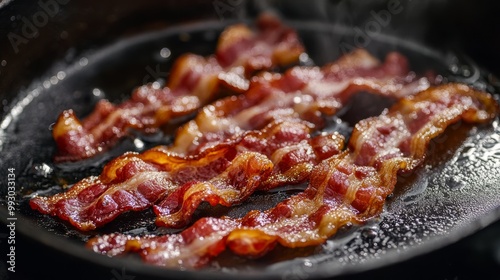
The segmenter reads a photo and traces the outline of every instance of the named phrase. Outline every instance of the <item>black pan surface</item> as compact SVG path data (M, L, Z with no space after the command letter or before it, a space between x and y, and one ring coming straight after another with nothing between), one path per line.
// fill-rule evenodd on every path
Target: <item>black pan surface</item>
M459 123L448 129L447 133L431 142L428 157L424 164L413 173L400 178L395 193L388 200L383 215L366 225L344 229L321 246L295 250L279 248L261 260L248 261L224 254L213 262L210 267L197 271L181 271L149 266L134 257L110 258L93 253L84 247L84 241L97 234L119 231L133 234L169 232L153 225L154 215L149 211L138 213L128 213L98 231L87 233L78 232L65 222L31 211L27 202L34 194L47 195L61 191L61 186L74 183L84 177L97 174L108 160L128 150L141 151L158 144L168 144L172 139L172 128L155 135L132 135L104 156L76 164L55 165L51 160L56 148L49 129L63 109L73 108L79 116L87 115L99 99L106 98L116 102L126 99L135 87L145 83L156 82L162 84L175 58L187 51L207 55L213 52L218 35L224 26L233 22L210 21L182 26L136 36L78 55L68 54L64 61L58 62L13 99L5 99L0 126L0 179L15 177L17 207L12 217L7 210L8 188L0 188L0 219L4 222L10 217L16 218L16 231L80 261L82 265L97 265L121 272L125 267L130 275L165 279L198 278L232 279L237 278L282 279L324 278L351 274L396 263L441 248L480 230L500 218L500 128L498 119L488 126L472 126ZM366 48L381 59L389 51L399 51L409 57L411 68L420 74L430 69L442 75L444 80L458 80L496 94L490 75L478 67L470 60L456 52L434 50L414 42L377 34ZM310 57L303 57L302 63L322 65L336 58L355 44L353 30L340 25L301 21L287 23L298 30ZM330 129L336 129L348 135L353 124L362 118L377 114L390 102L360 93L345 112L332 119ZM210 214L240 216L250 209L267 209L295 191L284 189L268 194L256 194L247 203L230 209L217 208Z

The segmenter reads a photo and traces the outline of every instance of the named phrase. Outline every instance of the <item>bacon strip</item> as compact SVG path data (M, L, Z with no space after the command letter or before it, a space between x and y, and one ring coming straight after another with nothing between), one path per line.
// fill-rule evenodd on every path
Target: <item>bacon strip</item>
M273 163L273 170L268 178L263 178L256 188L232 188L232 193L228 194L228 188L221 188L216 184L199 183L195 184L186 184L175 190L153 208L158 217L156 221L156 225L178 228L186 226L190 221L193 214L202 201L208 202L213 206L217 205L230 206L245 201L256 189L267 190L280 186L298 184L306 181L309 177L310 173L314 166L324 159L338 153L343 149L344 139L340 134L336 133L319 135L310 139L309 128L304 124L292 122L273 122L261 131L249 131L242 137L218 145L218 146L227 145L235 147L240 152L257 152L269 158ZM238 184L228 184L229 188Z
M221 35L215 55L206 57L190 54L183 55L175 62L166 87L159 88L152 84L142 86L136 89L130 99L118 105L114 105L106 100L100 101L92 113L83 120L79 120L71 109L61 113L53 129L53 136L59 148L54 160L58 162L79 160L92 157L105 151L111 147L120 139L124 137L133 129L148 133L156 131L160 127L172 120L192 113L202 106L215 99L221 92L223 87L233 92L240 93L248 89L248 78L257 71L271 69L277 66L285 66L296 62L299 56L304 50L295 31L281 23L278 19L268 15L263 15L257 20L258 34L241 24L228 27Z
M77 228L84 231L92 230L109 222L122 213L128 211L140 211L146 209L166 195L186 184L204 184L208 187L220 189L223 194L228 196L231 191L235 192L247 189L254 189L259 185L261 180L267 179L272 171L273 165L271 161L261 154L252 152L237 153L234 147L225 146L210 150L198 156L184 157L172 154L166 154L156 150L149 150L141 154L133 153L128 153L107 164L99 177L89 177L78 182L67 191L50 197L35 197L30 200L30 206L41 213L53 215L68 221ZM225 194L222 190L229 190Z
M154 149L158 158L171 158L171 152L180 153L179 158L190 160L184 156L195 156L199 161L207 154L212 154L218 145L229 139L237 139L235 144L243 140L242 145L251 138L251 134L241 137L245 132L260 129L268 123L279 120L288 120L297 123L301 118L310 119L319 110L328 113L334 113L348 99L341 94L351 95L362 84L351 75L367 75L361 80L369 84L381 83L385 86L372 88L383 95L399 96L403 84L393 84L408 76L408 72L405 58L397 54L390 54L383 65L365 51L359 50L322 69L316 68L298 68L285 74L283 78L275 79L262 78L244 95L228 98L203 108L202 112L195 120L182 127L173 146ZM77 185L74 191L53 200L36 199L32 201L32 207L44 213L55 215L68 220L82 230L93 229L110 221L121 213L131 210L136 211L145 209L166 196L172 195L154 209L159 216L157 221L159 225L183 226L201 201L207 201L228 206L242 201L252 193L255 188L237 192L229 199L213 193L213 184L204 185L200 183L182 187L179 182L167 185L163 182L163 188L155 187L148 199L134 206L127 206L133 198L113 204L112 211L105 205L101 205L98 201L126 190L130 191L140 186L133 179L146 170L137 170L136 174L125 181L112 182L89 180ZM295 167L288 170L275 169L270 178L263 179L259 189L269 189L286 183L291 184L302 182L307 179L314 164L320 161L312 156L310 144L305 145L300 143L298 138L293 142L282 142L289 147L281 146L279 152L270 147L266 147L268 158L279 157L286 160L273 160L275 166L287 165ZM99 188L91 198L86 198L85 203L72 201L79 193L88 189ZM199 146L194 152L183 153L181 146L186 147L186 143ZM203 130L203 141L185 137L200 134L197 123L201 123ZM107 168L112 169L123 164L121 158L111 163ZM72 204L71 211L65 210L67 204ZM308 104L299 103L310 99L314 100ZM302 136L310 134L308 128L308 132L303 131ZM289 159L295 159L300 162L294 163ZM106 218L97 218L98 214ZM302 91L311 93L304 95ZM187 192L192 198L186 197ZM255 152L263 153L253 148ZM145 166L151 166L149 161ZM272 155L269 151L277 152ZM104 210L106 215L99 212ZM52 208L46 205L57 206Z
M133 237L128 235L114 234L95 237L86 244L96 252L112 256L128 252L138 252L145 262L169 267L192 268L204 265L227 248L241 256L260 257L273 248L277 243L290 248L317 245L336 233L338 229L347 224L364 222L380 214L387 196L392 192L397 180L397 172L407 172L414 169L424 160L427 147L431 139L443 133L449 125L460 120L469 123L486 123L496 117L499 111L498 104L489 94L477 91L465 85L452 83L431 88L411 97L405 98L379 116L363 120L356 125L349 142L348 150L323 161L313 169L308 188L303 192L293 196L280 203L275 207L265 211L251 211L244 217L239 219L221 218L202 218L181 233L162 236Z
M430 81L425 78L417 79L414 73L409 72L406 58L398 53L388 54L383 64L364 50L360 49L341 57L338 61L322 67L295 67L282 74L265 73L253 80L249 90L245 94L224 98L202 108L195 118L180 128L176 135L174 144L170 147L171 151L184 154L194 154L229 137L251 130L261 128L274 120L293 119L301 119L309 121L316 128L321 128L323 124L322 115L333 115L348 102L351 96L360 91L365 91L397 99L425 89L429 87Z
M155 209L159 216L158 223L162 225L182 226L187 223L196 208L202 201L229 206L244 200L258 188L267 189L287 184L296 184L306 180L313 166L323 159L339 152L343 146L343 137L336 133L320 135L311 139L309 126L301 123L277 122L271 124L261 131L250 131L242 137L231 139L205 150L201 154L186 156L172 153L159 146L142 153L128 153L108 163L99 177L91 177L78 182L66 192L49 197L35 197L30 202L31 207L45 214L50 214L68 221L80 230L91 230L106 224L122 213L129 211L141 211L164 199Z

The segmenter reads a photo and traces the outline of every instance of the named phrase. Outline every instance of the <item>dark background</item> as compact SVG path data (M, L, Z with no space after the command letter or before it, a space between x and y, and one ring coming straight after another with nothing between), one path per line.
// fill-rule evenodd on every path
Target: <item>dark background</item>
M1 2L0 7L0 62L6 60L6 65L0 66L0 97L8 101L52 64L54 60L61 59L70 47L76 52L100 46L124 36L129 36L147 30L161 29L173 23L209 18L236 18L257 13L263 9L273 8L287 17L296 19L313 18L356 26L362 24L372 10L377 10L387 5L387 1L372 1L368 4L360 1L311 1L311 5L299 5L297 1L256 1L248 4L240 1L221 1L233 5L234 9L217 12L214 7L222 2L212 1L160 1L144 0L125 3L121 1L83 1L71 0L66 4L60 4L61 12L54 16L28 43L19 45L19 53L15 52L8 38L8 33L22 34L21 18L33 15L39 8L34 1L15 0ZM500 75L500 22L497 17L500 11L493 7L494 1L470 1L466 0L452 1L415 1L400 1L405 8L402 15L394 19L386 32L421 41L432 47L459 49L493 75L490 81L494 83ZM437 279L441 280L470 279L497 279L500 271L500 222L496 222L476 233L449 246L398 264L356 275L342 277L341 279ZM44 246L18 233L16 238L17 250L17 271L14 279L119 279L109 268L84 265L76 259ZM5 268L2 254L0 269ZM0 280L7 275L1 270ZM3 247L6 239L0 239ZM138 275L134 279L143 279Z

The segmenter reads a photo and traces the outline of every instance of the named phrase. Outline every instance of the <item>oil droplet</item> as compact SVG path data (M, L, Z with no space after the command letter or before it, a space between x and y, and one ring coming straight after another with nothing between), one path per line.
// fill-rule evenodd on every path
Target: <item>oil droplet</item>
M96 88L95 87L92 91L92 94L96 97L100 97L102 95L102 91L100 89Z
M137 138L136 137L133 141L134 145L137 149L141 150L145 147L145 143L141 140Z
M87 65L88 63L88 59L84 57L82 57L79 61L79 65L82 66L82 67Z
M157 81L154 81L152 85L153 89L160 89L161 85L161 83Z
M445 182L448 187L450 187L450 189L459 189L463 187L464 186L464 182L457 176L450 176L446 178Z
M7 65L7 61L6 60L2 60L1 65L1 66L5 67Z
M56 77L60 80L62 80L66 77L66 73L62 71L59 71L56 76L58 76Z
M462 66L460 70L461 70L461 72L462 76L466 77L470 77L471 75L471 70L467 65L463 65L465 66Z
M459 72L459 68L458 65L454 64L451 64L449 68L449 69L453 74L457 74Z
M314 65L314 63L307 53L302 53L301 55L300 53L299 60L300 64L306 66L310 66Z
M378 236L378 232L375 230L371 228L370 228L362 230L362 234L363 238L368 239L373 239L377 237Z
M59 81L60 80L56 77L58 76L52 76L49 80L52 85L56 85Z
M32 166L32 170L33 174L37 176L41 176L47 178L52 174L53 170L54 169L47 164L45 163L38 163L40 164L35 164Z
M160 56L163 58L167 58L171 56L171 52L170 49L166 48L162 48L160 51Z
M48 80L47 80L43 82L43 87L47 89L50 88L51 84L52 83Z

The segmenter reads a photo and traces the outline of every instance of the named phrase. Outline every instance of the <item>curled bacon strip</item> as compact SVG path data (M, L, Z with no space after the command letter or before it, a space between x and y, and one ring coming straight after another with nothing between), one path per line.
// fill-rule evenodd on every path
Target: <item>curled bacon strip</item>
M443 133L449 125L460 120L470 123L485 123L497 116L499 111L498 104L489 94L477 91L465 85L452 83L431 88L411 97L405 98L379 116L364 120L356 125L349 142L348 150L323 161L315 167L310 177L310 183L306 190L283 201L273 208L265 211L251 211L244 217L239 219L221 218L202 218L181 233L162 236L135 237L119 234L114 234L95 237L88 242L88 247L96 252L113 256L126 252L138 252L146 262L164 266L186 268L200 267L227 248L239 255L255 257L261 256L270 250L278 243L284 246L294 248L321 244L341 227L347 224L363 222L380 214L387 196L392 192L397 180L397 173L410 171L415 168L424 160L427 147L431 139Z
M106 100L100 101L93 112L83 120L79 120L71 109L61 113L53 128L53 136L59 148L54 161L74 161L92 157L106 150L129 133L130 128L148 133L153 132L173 119L188 115L214 99L224 87L236 93L244 92L248 87L248 77L257 71L269 69L278 66L285 66L298 60L299 55L303 52L303 48L294 30L285 26L273 16L263 15L257 21L259 32L255 33L245 26L240 24L228 27L222 34L215 54L207 57L190 54L183 55L175 62L166 87L158 88L151 84L137 88L130 99L118 105L114 105Z
M51 214L69 222L77 228L84 231L92 230L109 222L123 212L143 210L184 184L203 184L212 188L218 188L227 196L231 191L235 192L247 189L254 189L259 185L261 180L267 179L273 168L272 162L264 156L258 153L252 152L237 153L234 147L226 146L210 150L198 156L183 157L154 150L149 150L141 154L128 153L107 164L99 177L89 177L77 183L67 191L50 197L35 197L30 200L30 206L44 214ZM225 194L222 190L229 190Z
M261 131L250 131L242 137L231 139L205 150L200 154L186 156L172 153L159 146L142 153L128 153L108 163L99 177L91 177L78 182L66 192L49 197L35 197L30 202L31 207L45 214L51 214L68 221L81 230L92 230L109 222L123 212L144 210L164 198L155 209L159 216L158 225L184 226L196 208L202 201L229 206L244 200L258 188L267 189L286 184L294 184L306 181L314 164L338 152L343 148L343 137L335 133L320 135L311 139L309 126L301 123L278 122L272 123Z
M233 141L233 145L246 145L247 149L262 153L273 160L275 166L270 178L263 178L259 189L268 189L285 184L294 184L306 180L313 165L323 158L315 158L311 143L303 144L299 143L306 138L294 138L290 141L282 141L281 146L268 142L259 151L256 139L251 144L252 135L244 132L260 129L268 123L279 120L289 120L297 123L301 118L310 119L319 108L325 113L333 113L348 99L341 94L351 95L355 90L348 85L359 79L369 84L381 83L382 87L373 87L372 90L384 95L399 96L403 83L393 84L408 76L408 72L405 58L398 54L390 54L383 65L365 51L359 50L320 70L319 68L295 69L277 80L264 78L257 82L246 94L225 99L204 107L199 116L181 128L173 146L154 149L158 158L144 164L148 167L166 158L178 157L180 161L184 160L191 161L190 155L199 160ZM161 225L178 226L185 225L192 213L200 202L206 200L214 204L218 203L228 206L242 201L252 193L255 188L237 192L231 199L213 193L209 185L196 184L180 187L188 181L181 182L174 178L176 183L157 183L146 201L134 206L126 206L135 198L121 199L111 207L98 201L128 190L138 188L135 178L147 175L141 173L150 170L138 170L126 180L112 182L106 178L106 169L112 170L120 168L124 160L123 156L109 164L103 173L104 180L90 179L78 184L76 188L59 198L49 199L36 198L32 202L32 207L44 213L55 215L68 220L82 230L92 229L110 221L123 212L130 210L136 211L145 209L173 192L171 196L154 209L160 217L157 222ZM91 197L87 197L84 203L74 201L74 197L80 197L79 192L87 192L87 188L96 190ZM196 152L182 153L188 143L197 147ZM301 137L309 136L310 128L302 127ZM200 134L199 126L203 131L203 136L195 139L189 137ZM185 202L179 201L185 198L186 193L192 195ZM366 78L353 78L353 75L366 75ZM289 136L293 136L292 129L287 127ZM354 88L362 90L357 81ZM167 180L168 175L164 174L161 180ZM313 141L321 141L327 138L318 138ZM71 204L71 211L64 210ZM297 75L298 71L308 75ZM301 102L311 100L307 105ZM300 90L311 93L305 95ZM293 168L283 169L286 165ZM178 211L178 216L171 215ZM136 155L129 154L130 159ZM335 143L332 147L340 146ZM169 171L164 169L157 172Z
M292 122L273 122L261 131L249 131L242 137L217 145L222 146L227 145L236 147L237 150L247 152L257 152L269 158L273 163L273 170L268 178L260 177L262 181L256 187L261 190L268 190L279 186L297 184L307 180L313 167L324 159L340 152L343 148L344 138L338 133L319 135L311 139L308 127L304 124ZM232 188L233 193L229 194L227 188L219 188L217 184L196 183L198 184L186 184L175 190L153 208L158 217L156 221L157 225L177 228L185 226L189 223L194 212L202 201L208 202L213 206L217 205L230 206L241 202L254 192L256 188ZM237 184L227 184L231 187Z
M224 98L202 108L196 117L178 130L174 143L170 150L184 154L194 154L229 137L249 130L260 129L273 120L294 119L301 119L309 121L316 128L321 128L323 121L322 115L333 115L348 102L351 96L358 92L365 91L396 99L412 94L429 87L430 83L428 79L424 78L417 79L414 73L408 71L407 59L399 53L389 53L383 63L364 50L360 49L341 57L338 61L322 67L295 67L282 74L265 73L253 80L248 91L241 95Z

